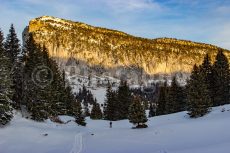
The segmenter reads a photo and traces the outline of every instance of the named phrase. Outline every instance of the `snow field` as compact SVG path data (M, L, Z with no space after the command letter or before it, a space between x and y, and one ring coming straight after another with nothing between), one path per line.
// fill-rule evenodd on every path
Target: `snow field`
M72 121L67 124L57 124L48 120L44 123L35 122L21 117L20 113L16 112L11 124L4 128L0 129L0 153L83 153L218 153L229 153L230 147L230 134L228 131L230 128L230 105L213 108L211 113L203 117L195 119L190 119L185 112L183 112L155 117L149 119L148 124L149 128L143 129L131 129L132 125L126 120L113 122L113 128L109 128L109 122L102 120L92 120L87 117L87 126L85 127L78 126ZM71 120L75 120L71 117L65 116L59 116L65 122ZM226 111L222 112L224 107Z

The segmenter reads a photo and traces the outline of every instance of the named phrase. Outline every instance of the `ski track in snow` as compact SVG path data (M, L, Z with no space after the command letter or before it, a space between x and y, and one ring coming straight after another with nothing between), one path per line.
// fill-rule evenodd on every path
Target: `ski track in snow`
M83 148L83 137L82 133L79 133L75 135L75 137L72 150L68 153L81 153Z

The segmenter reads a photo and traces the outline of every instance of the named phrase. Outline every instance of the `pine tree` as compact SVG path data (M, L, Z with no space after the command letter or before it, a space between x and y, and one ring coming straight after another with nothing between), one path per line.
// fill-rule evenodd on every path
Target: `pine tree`
M35 43L32 37L32 35L30 35L28 39L27 39L23 48L23 53L22 51L23 56L22 59L25 64L23 68L23 88L24 86L23 95L23 104L25 104L26 105L28 110L30 111L32 106L32 102L31 98L34 98L35 91L32 91L32 86L33 88L34 84L32 80L32 73L36 64L37 60L33 62L33 58L37 57L37 55L35 54L37 47L36 49Z
M211 64L209 55L207 54L204 58L202 65L200 67L201 71L205 78L205 82L207 85L209 93L209 95L213 104L214 100L214 89L213 70L212 64Z
M8 123L11 119L13 115L12 114L12 110L11 103L12 93L11 86L12 82L10 72L10 62L6 54L5 53L3 46L3 40L4 40L2 31L0 29L0 59L1 63L0 68L0 125L4 125Z
M182 86L178 86L178 91L177 100L178 98L177 104L178 102L177 112L185 111L186 109L187 97L186 92L186 88Z
M128 110L131 103L131 93L129 89L129 87L126 81L121 81L120 86L118 88L117 100L118 102L119 103L115 104L121 108L117 111L119 111L117 115L118 115L118 119L127 119L128 117L128 113L127 109Z
M175 75L172 80L171 87L169 89L166 105L166 114L168 114L178 112L180 111L180 103L183 103L181 102L180 101L179 92L180 92L178 83L177 82Z
M186 95L184 87L181 87L177 81L176 78L176 76L174 76L172 80L172 83L168 90L167 94L166 103L165 113L167 114L169 113L173 113L177 112L184 111L186 106Z
M222 50L219 50L218 55L217 53L216 59L213 66L213 85L214 85L213 89L214 89L213 93L214 105L217 106L230 103L230 72L229 63L227 57L224 55Z
M52 59L49 59L50 63L49 66L52 72L52 85L51 83L52 88L52 92L54 92L55 96L53 96L53 110L55 110L56 114L59 115L73 115L72 102L73 104L76 100L76 98L72 91L72 89L69 84L65 78L65 72L60 73L57 63Z
M166 106L167 88L168 90L167 86L167 82L165 80L164 86L161 86L159 92L159 97L157 101L157 107L156 114L159 115L164 115L166 112Z
M13 24L11 24L11 26L9 30L9 34L7 35L6 40L4 44L5 50L7 54L9 59L10 59L11 64L13 64L17 61L19 53L20 53L20 48L19 39L17 37Z
M130 105L129 110L129 115L128 117L129 121L135 125L136 125L136 128L145 128L148 126L144 124L147 122L147 118L145 112L144 106L141 103L141 101L139 97L134 97L133 103Z
M13 106L18 109L20 106L22 99L22 65L23 67L22 63L21 58L19 58L20 51L21 51L20 47L19 40L17 37L13 24L12 24L9 30L9 34L7 36L4 46L6 54L10 60L11 76L13 81L12 85L12 89L14 90L12 101L13 99L14 104Z
M95 102L93 105L92 112L91 110L90 117L92 119L102 119L103 116L100 106L101 105Z
M26 104L28 110L31 114L32 119L39 121L42 121L50 117L55 117L58 115L72 115L76 117L79 124L83 124L82 118L81 105L77 108L78 104L76 104L76 96L72 93L72 89L66 80L64 75L60 71L57 64L54 60L49 57L48 52L45 47L41 47L36 44L31 34L26 41L25 45L23 49L23 60L25 64L23 72L24 76L23 85L23 100Z
M60 109L63 110L59 112L62 114L69 115L72 115L72 103L76 101L75 95L72 92L72 88L68 85L70 84L66 83L66 88L65 86L64 91L61 90L60 94L61 92L59 99L60 97L60 102L58 108L59 106L59 111Z
M31 103L31 105L32 105L30 109L31 113L31 119L35 120L36 121L41 122L48 118L50 116L49 111L49 104L47 102L40 100L42 101L38 101L35 103Z
M82 110L81 103L79 102L75 102L72 104L73 106L72 105L73 109L73 113L75 118L75 122L79 125L86 126L86 124L84 116Z
M66 108L64 96L65 90L64 84L62 81L62 77L57 66L56 62L50 58L46 49L39 46L34 42L32 35L30 35L25 44L23 52L23 60L25 64L23 74L24 72L24 76L23 87L24 87L23 94L23 101L25 102L29 112L31 112L32 119L39 121L42 121L50 116L65 115Z
M211 105L211 100L206 82L205 83L205 78L200 69L200 68L195 65L187 85L188 97L188 102L187 107L188 113L190 116L191 117L200 117L208 113L212 104Z
M32 119L39 121L43 121L43 120L48 118L49 112L48 108L50 108L51 107L47 105L50 103L50 99L46 97L51 94L51 89L50 84L46 84L47 82L47 78L48 76L51 72L49 74L45 71L43 70L47 68L48 67L44 64L48 62L46 58L45 60L43 55L41 47L37 46L33 39L32 35L30 35L25 44L23 54L23 59L25 63L24 70L23 69L24 75L23 79L24 77L23 85L24 89L23 94L23 100L26 104L28 111L32 113L31 114ZM39 72L39 76L37 75Z
M14 65L16 65L11 69L11 73L12 71L13 73L12 77L13 83L12 87L14 91L12 100L13 100L14 103L13 103L14 108L19 109L20 109L20 107L22 103L23 97L23 92L22 94L23 88L23 66L22 57L20 56L17 61L16 61Z
M94 104L95 100L94 102L94 98L92 93L89 89L88 91L84 84L83 83L83 87L79 89L79 92L76 96L76 97L78 101L83 103L84 105L88 107L88 104L92 104L90 105Z
M107 88L106 95L106 99L104 105L104 119L112 121L114 121L118 119L118 113L119 113L117 109L118 108L117 97L116 93L113 90L112 92L112 88L110 84L109 84Z

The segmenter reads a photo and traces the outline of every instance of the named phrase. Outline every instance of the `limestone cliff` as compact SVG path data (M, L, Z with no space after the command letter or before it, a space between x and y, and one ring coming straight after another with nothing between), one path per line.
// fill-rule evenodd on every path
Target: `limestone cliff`
M117 71L120 68L134 68L140 70L145 73L150 75L160 73L165 73L170 74L176 72L190 72L195 63L200 64L205 54L208 53L213 61L216 54L219 48L213 45L206 44L168 38L148 39L137 37L118 31L92 26L82 23L46 16L40 17L30 21L28 31L32 33L36 42L47 47L50 55L55 58L66 62L71 57L91 67L95 67L96 66L103 70L102 73L113 70ZM224 50L229 60L230 58L230 51Z

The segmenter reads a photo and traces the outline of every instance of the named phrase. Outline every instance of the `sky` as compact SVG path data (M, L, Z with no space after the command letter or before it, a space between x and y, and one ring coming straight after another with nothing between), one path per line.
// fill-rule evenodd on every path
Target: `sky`
M166 37L189 40L193 41L213 44L230 50L230 0L0 0L0 27L6 36L11 23L13 23L16 29L18 36L21 40L21 34L23 30L28 24L31 19L45 15L47 15L86 23L91 25L96 26L119 30L139 37L152 38Z

